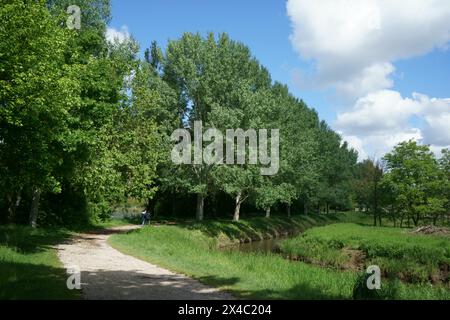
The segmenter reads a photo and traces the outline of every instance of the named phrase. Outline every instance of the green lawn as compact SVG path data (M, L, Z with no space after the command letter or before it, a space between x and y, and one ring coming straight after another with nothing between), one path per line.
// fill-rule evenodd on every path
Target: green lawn
M37 230L27 227L10 225L8 226L0 226L0 300L23 299L75 299L79 298L78 293L67 289L65 271L57 257L56 251L51 247L69 236L68 232L56 229L50 230L37 229Z
M307 216L297 216L290 218L279 216L274 216L269 219L262 217L257 217L248 219L244 219L237 222L226 220L206 220L202 222L193 221L189 222L180 222L179 224L184 227L191 230L200 230L206 235L215 240L218 247L236 244L241 242L256 241L265 239L274 238L289 234L296 234L302 232L311 227L329 224L339 222L338 216L334 215L326 216L322 215L313 217Z
M68 290L66 286L66 281L67 277L64 269L57 256L54 246L72 236L74 231L79 232L94 229L116 226L126 224L126 222L118 220L112 220L105 223L99 223L88 226L79 227L70 231L59 228L49 229L33 229L29 227L14 225L0 226L0 300L25 299L76 299L80 298L80 294L75 290Z
M287 260L276 254L267 255L255 253L250 254L233 251L224 251L216 247L231 235L236 235L249 227L259 233L263 228L263 219L249 220L231 224L232 223L209 222L188 224L151 226L128 234L120 234L112 236L109 240L114 247L126 253L177 272L180 272L198 279L203 282L226 290L238 297L264 299L351 299L354 287L360 274L350 271L344 271L321 267L300 262ZM389 285L389 298L404 299L450 299L449 291L444 289L431 286L411 285L396 282ZM304 229L314 225L313 219L307 218ZM266 220L269 226L274 222L270 219ZM297 223L301 224L301 220L305 218L297 218ZM289 220L285 223L292 225L293 221Z
M379 265L385 277L398 278L406 282L427 284L428 283L444 285L449 285L448 271L450 263L450 238L441 236L420 235L408 233L411 230L388 227L379 227L363 226L350 223L340 223L312 229L300 236L281 242L281 249L288 255L313 264L339 268L351 267L351 253L358 253L359 261L354 261L364 268L370 265Z

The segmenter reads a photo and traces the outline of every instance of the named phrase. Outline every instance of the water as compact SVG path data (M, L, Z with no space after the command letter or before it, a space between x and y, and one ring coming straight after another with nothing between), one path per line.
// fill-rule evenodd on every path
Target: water
M256 241L229 246L222 248L223 250L232 251L237 251L246 253L255 252L268 254L269 253L279 253L279 244L282 240L290 238L295 235L289 235L291 236L286 236L275 238Z

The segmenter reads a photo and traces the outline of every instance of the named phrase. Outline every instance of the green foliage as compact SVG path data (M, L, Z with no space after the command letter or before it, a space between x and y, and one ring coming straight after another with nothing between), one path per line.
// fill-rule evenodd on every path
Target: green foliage
M163 181L163 189L178 190L202 194L199 201L209 194L224 192L235 199L235 220L239 217L240 205L249 198L251 205L267 210L279 203L290 205L301 198L306 202L327 202L332 205L343 207L348 206L350 190L348 186L352 173L352 168L356 161L356 154L332 131L323 123L319 122L317 114L301 101L291 95L286 87L278 83L272 84L269 73L251 54L249 49L243 44L230 40L227 34L219 34L217 38L211 33L204 38L197 34L185 33L179 40L170 41L163 56L155 44L146 52L146 60L151 64L154 58L161 65L162 77L178 94L178 111L180 122L184 127L192 129L193 122L197 120L203 121L203 126L216 128L223 132L228 128L255 129L279 129L281 134L280 149L280 170L274 179L258 177L258 169L250 165L241 165L230 168L202 165L173 168L166 171L174 173ZM320 198L311 199L320 191ZM323 147L329 144L329 149L325 153Z
M445 212L445 204L448 200L448 194L442 192L442 186L446 187L445 178L445 168L442 172L434 155L430 150L428 146L422 146L413 141L403 142L396 146L393 151L385 156L388 172L385 177L384 182L393 194L392 200L399 209L401 216L401 224L405 215L409 218L411 218L416 226L419 224L420 220L432 214L437 215L434 220L435 223L438 216Z
M0 206L7 215L2 215L2 221L22 221L31 205L30 222L34 225L38 220L41 224L68 223L78 223L107 218L114 204L130 196L146 199L153 196L155 189L153 184L161 154L155 151L161 140L156 120L148 115L148 110L157 109L160 102L157 94L153 93L145 101L149 105L130 101L127 91L132 72L138 68L137 55L139 48L132 39L122 42L106 43L105 32L110 10L108 0L81 0L77 1L36 1L30 4L23 1L9 1L0 8L0 16L3 22L0 31L1 47L0 88L0 164L2 179L0 183L1 196ZM82 30L70 30L65 26L67 5L79 5L82 13ZM133 89L139 90L139 85L132 85Z
M37 1L30 4L23 1L8 1L0 10L0 17L3 21L0 30L0 50L1 54L0 77L0 103L2 107L0 111L0 132L1 150L0 160L3 178L0 187L8 199L19 198L22 192L32 192L36 195L42 192L61 193L61 180L59 169L63 163L66 136L70 136L69 126L72 119L69 115L71 106L77 103L78 83L74 75L74 69L64 64L64 54L68 39L67 31L57 26L46 9L42 1ZM10 219L14 211L11 199L8 204Z
M67 238L68 233L57 229L51 230L32 230L28 227L9 225L11 226L0 226L0 299L4 300L43 299L76 299L80 298L78 293L67 289L66 284L66 274L56 254L55 249L50 247Z
M363 272L357 279L354 286L353 290L353 294L352 296L354 300L391 300L398 296L398 288L399 284L398 281L391 281L382 286L381 289L373 289L371 290L367 288L367 281L370 275L365 272Z
M221 240L220 235L227 234L230 228L247 230L245 223L255 228L255 224L250 221L242 220L243 225L238 222L232 223L228 222L216 223L208 222L198 223L191 227L185 225L167 226L162 225L156 228L145 228L133 233L112 236L109 240L114 247L126 253L177 272L191 276L203 282L228 291L240 298L269 299L351 299L353 295L353 286L357 279L357 274L347 271L337 271L297 262L288 261L279 255L272 254L244 253L233 251L216 249L216 243ZM395 295L388 297L396 299L449 299L449 292L443 288L399 283L393 284ZM261 218L258 230L263 231L262 224L271 220ZM219 238L210 238L216 234Z
M281 247L283 251L289 255L298 257L312 263L339 268L345 267L349 262L348 250L359 250L364 258L354 267L365 268L371 265L379 265L384 275L410 282L424 283L432 280L448 284L449 278L441 278L441 272L450 262L450 241L449 237L430 236L410 234L406 231L396 228L360 226L353 224L344 224L340 223L308 230L304 235L282 242Z
M374 218L374 224L376 227L377 223L381 226L381 206L385 199L384 195L388 191L383 189L382 179L384 174L384 169L382 163L379 161L375 161L368 159L357 165L356 176L353 185L356 200L360 208L370 209Z

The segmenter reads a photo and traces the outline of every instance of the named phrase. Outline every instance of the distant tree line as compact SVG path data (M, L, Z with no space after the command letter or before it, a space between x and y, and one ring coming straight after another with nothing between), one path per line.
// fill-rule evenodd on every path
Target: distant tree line
M450 223L450 153L449 149L442 150L442 155L439 160L430 150L429 146L420 145L413 141L399 143L390 153L385 155L383 159L376 161L368 159L357 165L354 185L356 205L367 210L367 212L373 215L374 225L382 225L383 217L393 221L395 226L407 226L425 224Z

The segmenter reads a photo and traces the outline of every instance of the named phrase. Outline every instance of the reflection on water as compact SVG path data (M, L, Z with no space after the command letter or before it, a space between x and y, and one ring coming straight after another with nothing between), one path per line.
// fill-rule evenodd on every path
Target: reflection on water
M278 252L279 250L278 244L281 241L288 238L288 236L284 237L255 241L247 243L242 243L237 245L229 246L222 248L223 250L228 251L236 251L248 253L251 252L265 253L269 253Z

